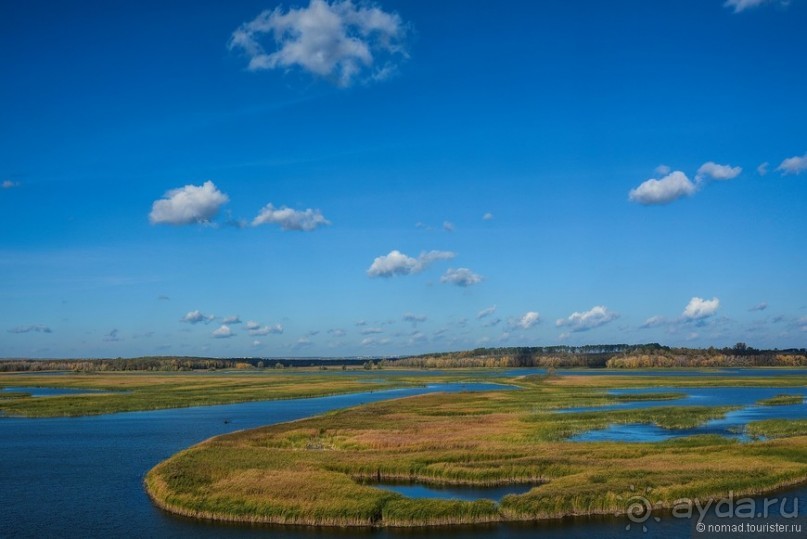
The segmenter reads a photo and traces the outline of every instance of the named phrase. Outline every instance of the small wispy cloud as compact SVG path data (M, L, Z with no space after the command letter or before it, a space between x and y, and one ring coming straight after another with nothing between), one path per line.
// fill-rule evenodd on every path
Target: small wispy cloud
M482 319L489 316L493 315L496 311L496 306L494 305L477 312L477 319Z
M19 326L6 330L10 333L20 334L32 332L41 333L52 333L51 328L47 326L39 324L33 325Z
M428 319L426 315L420 315L412 313L405 313L402 318L404 321L412 323L414 325L424 322Z
M789 5L790 0L727 0L723 5L728 8L731 8L735 14L749 9L758 7L765 4L772 3L777 3L783 6Z
M785 159L779 165L776 170L781 172L784 175L797 175L806 170L807 170L807 153L802 156L796 156Z
M766 310L768 306L767 302L762 302L755 305L748 310L752 312L757 311L762 311Z
M331 225L330 221L327 220L319 209L296 210L284 206L280 208L276 208L270 203L261 209L259 213L252 222L252 226L258 226L264 224L276 224L280 226L282 230L289 231L311 231L321 226Z
M368 276L373 277L391 277L397 275L407 275L420 272L436 261L443 260L448 260L455 257L455 253L447 251L434 251L424 252L417 258L411 257L397 250L393 250L388 254L375 258L367 272Z
M149 217L151 224L164 224L179 225L207 223L217 215L221 206L229 201L228 196L217 189L211 180L200 186L190 185L167 191L163 198L154 202Z
M232 316L229 316L224 318L221 323L228 325L241 324L242 322L237 314Z
M0 182L0 187L2 187L2 189L10 189L20 186L19 182L17 182L10 180L4 180L1 184Z
M619 314L609 310L604 306L596 306L585 312L575 312L565 319L559 319L555 322L557 327L565 327L571 332L581 332L590 330L601 326L619 318Z
M469 287L482 282L483 277L466 268L456 268L458 269L449 268L440 279L441 283L464 287Z
M119 333L118 329L112 329L112 330L105 335L104 334L103 340L106 342L118 342L122 340L119 335Z
M400 16L369 5L356 5L350 0L337 1L311 0L307 7L291 8L286 12L280 7L262 12L253 20L243 24L233 33L229 43L230 50L242 50L249 59L248 69L253 71L296 68L331 81L342 87L347 87L358 81L384 80L396 71L396 61L407 56L403 43L407 28ZM268 52L266 46L272 47Z
M494 219L494 214L490 212L487 212L483 214L482 219L485 221L490 221Z
M668 324L668 320L663 316L657 315L649 318L640 326L639 325L640 329L648 329L661 326Z
M762 163L756 168L757 172L760 176L764 176L766 175L768 171L769 164L767 161Z
M444 221L442 227L444 231L448 232L452 232L455 230L455 226L452 222L448 221Z

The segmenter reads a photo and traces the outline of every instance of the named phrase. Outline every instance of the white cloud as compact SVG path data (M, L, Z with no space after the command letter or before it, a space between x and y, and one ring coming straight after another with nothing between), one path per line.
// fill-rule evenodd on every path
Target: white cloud
M442 226L444 230L445 231L449 232L453 232L455 230L455 226L452 222L448 221L444 221Z
M154 202L149 217L151 224L168 224L179 225L208 222L217 215L219 208L229 200L228 196L218 190L212 181L207 181L201 186L189 185L168 191L163 198Z
M698 297L693 297L684 310L682 314L683 318L687 320L701 320L713 315L719 307L719 299L716 297L710 300L705 300Z
M684 196L692 196L697 190L696 185L690 181L684 173L680 171L675 171L660 179L648 179L636 188L629 191L629 200L645 205L666 204Z
M20 186L19 185L19 184L20 183L9 180L4 180L0 186L4 189L9 189Z
M376 327L369 327L371 328L367 328L360 331L361 334L365 335L378 334L383 333L383 329Z
M10 333L15 333L19 334L32 332L43 333L52 333L51 328L40 324L35 324L37 325L19 326L6 330Z
M664 164L661 164L655 168L654 171L657 175L661 176L665 176L669 174L672 170L669 166Z
M473 273L469 268L456 268L458 269L449 268L440 279L441 283L448 284L452 284L457 286L466 287L480 283L484 279L480 275Z
M412 313L405 313L403 316L403 320L415 324L427 321L427 315L419 315Z
M751 311L761 311L766 310L768 306L767 302L762 302L755 305L748 310Z
M313 343L311 340L305 337L302 337L297 340L293 346L295 349L307 347L312 345Z
M804 155L791 157L783 160L776 170L781 171L782 175L795 174L799 174L807 169L807 153Z
M489 316L495 313L496 311L496 306L494 305L482 310L478 312L477 317L477 319L481 319Z
M334 337L340 338L346 336L346 332L342 329L337 329L339 328L335 329L330 329L328 330L328 334Z
M640 329L647 329L664 325L667 323L667 319L665 317L658 315L648 318L640 327Z
M254 336L264 336L272 334L282 334L284 330L281 324L269 325L261 325L251 321L246 325L249 335Z
M762 163L757 167L757 171L760 176L764 176L767 174L768 170L769 163L767 161Z
M377 339L372 337L369 337L364 339L360 343L361 346L374 346L388 344L391 340L388 338Z
M742 171L742 167L732 167L729 165L721 165L710 161L703 164L697 171L696 180L701 181L705 176L715 180L728 180L737 177Z
M489 221L494 219L494 217L493 213L489 212L485 212L487 213L483 214L482 219L486 221Z
M297 67L314 75L328 79L343 87L349 86L356 80L382 80L395 71L394 59L407 56L402 44L406 26L398 15L373 6L356 7L351 0L333 1L311 0L308 7L292 8L286 12L280 7L262 12L252 21L242 24L232 35L228 48L243 50L249 58L248 69L253 71ZM263 46L267 42L275 49L269 53Z
M757 7L775 0L726 0L723 7L733 8L734 13L739 13L748 9ZM789 4L789 0L778 0L780 4L785 5Z
M435 261L442 260L447 260L454 257L456 253L445 251L431 251L422 253L417 259L408 256L397 250L393 250L389 254L375 258L367 272L370 277L391 277L395 275L406 275L419 272Z
M540 322L540 315L538 312L530 311L527 312L513 324L513 325L522 329L529 329L534 326Z
M601 326L618 318L619 314L609 310L604 306L596 306L585 312L574 312L566 319L559 319L555 322L557 327L568 327L570 332L579 332L586 331Z
M211 333L214 338L227 338L232 337L235 335L232 331L230 327L226 325L222 325Z
M194 324L201 322L208 323L214 319L214 315L206 315L197 310L186 313L181 320L183 322Z
M228 325L238 324L242 323L239 316L237 315L233 315L235 316L231 316L225 317L222 321L222 323Z
M283 230L310 231L322 225L329 225L331 224L323 215L320 210L307 209L305 210L297 210L285 207L276 208L270 203L263 208L252 222L252 226L258 226L262 224L275 224L280 225Z

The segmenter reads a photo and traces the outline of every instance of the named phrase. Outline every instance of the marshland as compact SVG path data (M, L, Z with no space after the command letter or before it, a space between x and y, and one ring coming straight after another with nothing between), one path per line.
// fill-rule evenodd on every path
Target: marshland
M526 533L530 526L550 526L549 533L623 528L632 486L652 487L657 513L679 498L719 499L728 493L758 495L801 487L807 480L807 407L804 402L807 373L797 368L755 369L622 370L509 368L398 368L388 363L383 366L299 367L183 372L77 372L0 374L0 403L6 501L28 497L53 498L50 510L70 522L84 505L104 505L106 517L92 524L107 532L134 519L141 533L250 535L255 526L283 526L274 531L293 537L305 537L312 524L337 535L340 528L375 531L416 528L428 536L430 527L473 525L471 536ZM588 442L584 435L618 425L660 428L671 438ZM35 509L27 516L10 505L16 519L3 524L10 531L43 529ZM721 429L697 435L702 426L727 420L734 414L746 414ZM38 470L41 458L58 460L61 453L74 464ZM71 497L68 492L86 491L86 497ZM56 394L41 397L43 387Z

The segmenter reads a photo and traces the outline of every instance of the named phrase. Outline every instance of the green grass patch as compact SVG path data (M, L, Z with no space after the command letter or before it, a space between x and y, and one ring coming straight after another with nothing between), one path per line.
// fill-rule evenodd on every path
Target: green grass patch
M804 403L804 396L802 395L779 394L771 398L758 401L758 404L765 406L778 406L800 404Z

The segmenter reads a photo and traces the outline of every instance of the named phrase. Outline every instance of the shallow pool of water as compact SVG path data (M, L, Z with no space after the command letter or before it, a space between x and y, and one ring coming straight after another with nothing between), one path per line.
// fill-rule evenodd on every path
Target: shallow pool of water
M103 390L79 388L64 388L16 386L14 387L8 387L0 388L0 392L26 393L32 397L43 397L67 395L92 394L102 393Z
M557 411L562 413L585 412L605 412L613 410L635 409L665 406L741 406L740 409L728 412L724 417L708 421L698 427L685 429L667 429L650 424L613 424L604 429L591 430L572 437L573 441L655 442L701 434L715 434L742 441L751 441L744 428L751 422L772 419L807 419L807 404L804 400L800 403L789 405L759 405L758 402L781 394L800 395L807 399L807 388L782 388L738 387L688 388L658 387L660 388L635 388L609 391L613 395L660 393L681 393L686 396L676 400L640 401L622 402L603 406L570 408Z
M530 491L535 485L524 484L520 485L480 486L466 486L426 485L418 483L366 483L369 485L386 490L393 491L408 497L413 498L458 499L460 500L471 501L485 499L499 501L505 496L511 494L522 494Z

